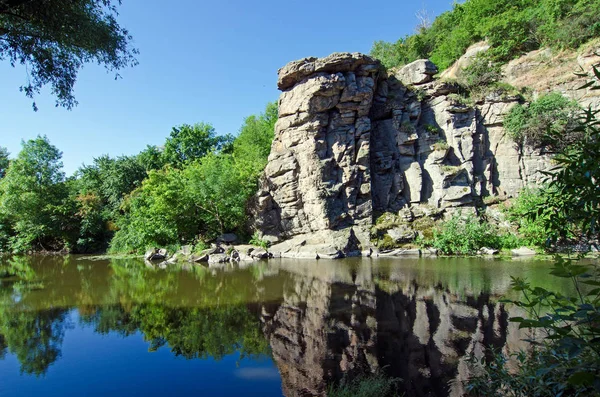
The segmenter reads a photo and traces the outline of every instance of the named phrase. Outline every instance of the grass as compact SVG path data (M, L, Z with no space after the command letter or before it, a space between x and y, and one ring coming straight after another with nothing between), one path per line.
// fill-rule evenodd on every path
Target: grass
M396 390L399 379L388 377L380 373L370 375L361 376L351 379L343 379L337 387L329 387L327 391L327 397L374 397L397 396L398 394Z
M454 175L459 173L462 169L462 167L460 166L443 165L441 168L442 172L445 174L449 174Z
M450 146L449 145L446 141L442 140L438 140L437 142L433 144L433 149L436 151L441 151L448 150Z

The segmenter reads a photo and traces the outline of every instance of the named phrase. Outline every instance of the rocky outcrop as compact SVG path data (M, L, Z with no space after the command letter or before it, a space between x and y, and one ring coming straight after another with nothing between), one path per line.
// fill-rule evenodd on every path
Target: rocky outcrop
M485 196L513 197L525 186L535 184L541 179L541 171L549 167L549 158L538 150L519 146L507 134L503 127L503 118L518 101L517 97L490 95L482 103L470 104L457 94L457 87L451 83L433 80L437 68L428 60L416 61L398 70L384 71L378 61L358 53L337 53L325 58L308 58L288 64L279 71L279 117L268 163L253 207L255 226L270 241L292 240L275 250L285 257L337 257L364 252L369 246L368 230L372 224L374 214L404 210L421 212L434 210L449 211L458 207L473 207L479 205Z
M284 238L326 230L339 230L358 225L369 225L372 217L370 172L369 167L371 122L369 116L377 78L380 71L379 62L365 55L344 53L335 54L323 59L308 58L292 63L279 70L279 86L283 91L279 101L279 119L276 125L275 137L257 201L257 226L264 234Z

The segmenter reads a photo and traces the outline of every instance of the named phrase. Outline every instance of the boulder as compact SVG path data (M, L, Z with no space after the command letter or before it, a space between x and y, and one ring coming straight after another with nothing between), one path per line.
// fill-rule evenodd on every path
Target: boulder
M427 248L425 248L421 249L421 255L424 256L436 256L439 254L439 250L435 248L429 247Z
M499 253L499 250L486 247L482 247L478 252L479 255L495 255Z
M167 250L165 249L149 249L145 254L144 258L151 261L158 260L165 260L167 256Z
M405 85L417 85L427 83L432 81L434 75L439 71L436 65L428 59L420 59L406 65L398 70L392 72L395 77Z
M527 247L519 247L521 248L511 250L512 255L515 256L531 256L536 255L536 251L533 250Z
M395 256L420 256L421 254L421 250L419 249L406 249L401 248L397 249L382 251L378 252L378 256L384 257Z
M225 263L229 261L230 260L230 256L226 254L222 253L217 254L216 252L215 254L213 254L209 255L208 259L208 263L210 264L221 263Z
M209 260L209 256L215 254L223 253L224 251L222 247L217 246L213 246L213 247L203 250L199 253L191 256L190 259L193 262L206 262Z
M396 243L406 243L411 242L417 237L417 233L408 226L407 225L403 225L386 231L387 233Z
M248 255L252 254L251 253L259 248L253 245L236 245L235 244L234 249L241 254Z
M268 259L270 255L268 254L270 253L263 249L256 249L249 253L249 254L252 258L257 259Z

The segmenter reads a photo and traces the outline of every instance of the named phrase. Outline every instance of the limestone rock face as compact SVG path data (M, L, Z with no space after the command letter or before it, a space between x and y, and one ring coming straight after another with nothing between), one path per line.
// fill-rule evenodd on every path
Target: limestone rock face
M438 68L434 63L427 59L420 59L406 65L395 72L394 76L404 84L407 85L416 85L429 82L433 80L433 76L438 72Z
M336 53L324 58L307 58L293 62L280 69L278 85L282 92L279 101L279 117L268 163L252 208L255 227L272 243L293 240L276 248L280 256L322 258L343 256L366 250L369 244L368 232L373 222L373 214L411 209L450 211L459 207L475 207L486 196L515 197L524 186L537 184L542 178L541 171L550 168L550 158L538 150L516 144L508 135L503 126L504 117L519 100L515 97L490 95L481 103L471 104L457 96L458 87L451 83L432 80L438 68L428 60L416 61L399 70L385 72L376 60L358 53Z
M340 53L321 59L309 58L290 63L279 71L279 87L283 90L279 102L279 119L276 125L275 137L257 200L261 230L266 234L285 238L325 230L337 230L359 225L368 225L371 221L370 141L371 121L368 117L380 67L378 61L361 54Z

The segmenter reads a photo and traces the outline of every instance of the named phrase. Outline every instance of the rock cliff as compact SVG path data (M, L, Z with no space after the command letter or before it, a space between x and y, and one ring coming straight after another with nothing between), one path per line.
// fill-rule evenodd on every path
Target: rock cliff
M538 184L551 159L543 152L516 144L503 129L503 118L518 101L518 97L490 94L479 104L469 105L456 94L458 86L434 79L437 69L429 60L418 60L398 70L384 71L377 60L358 53L336 53L324 58L307 58L292 62L279 70L278 86L282 92L279 101L279 117L269 159L253 208L256 229L273 242L287 241L271 250L277 255L295 257L336 257L364 253L370 246L368 232L375 214L404 211L409 218L449 212L458 207L474 207L481 204L483 196L495 196L501 199L515 196L525 186Z

